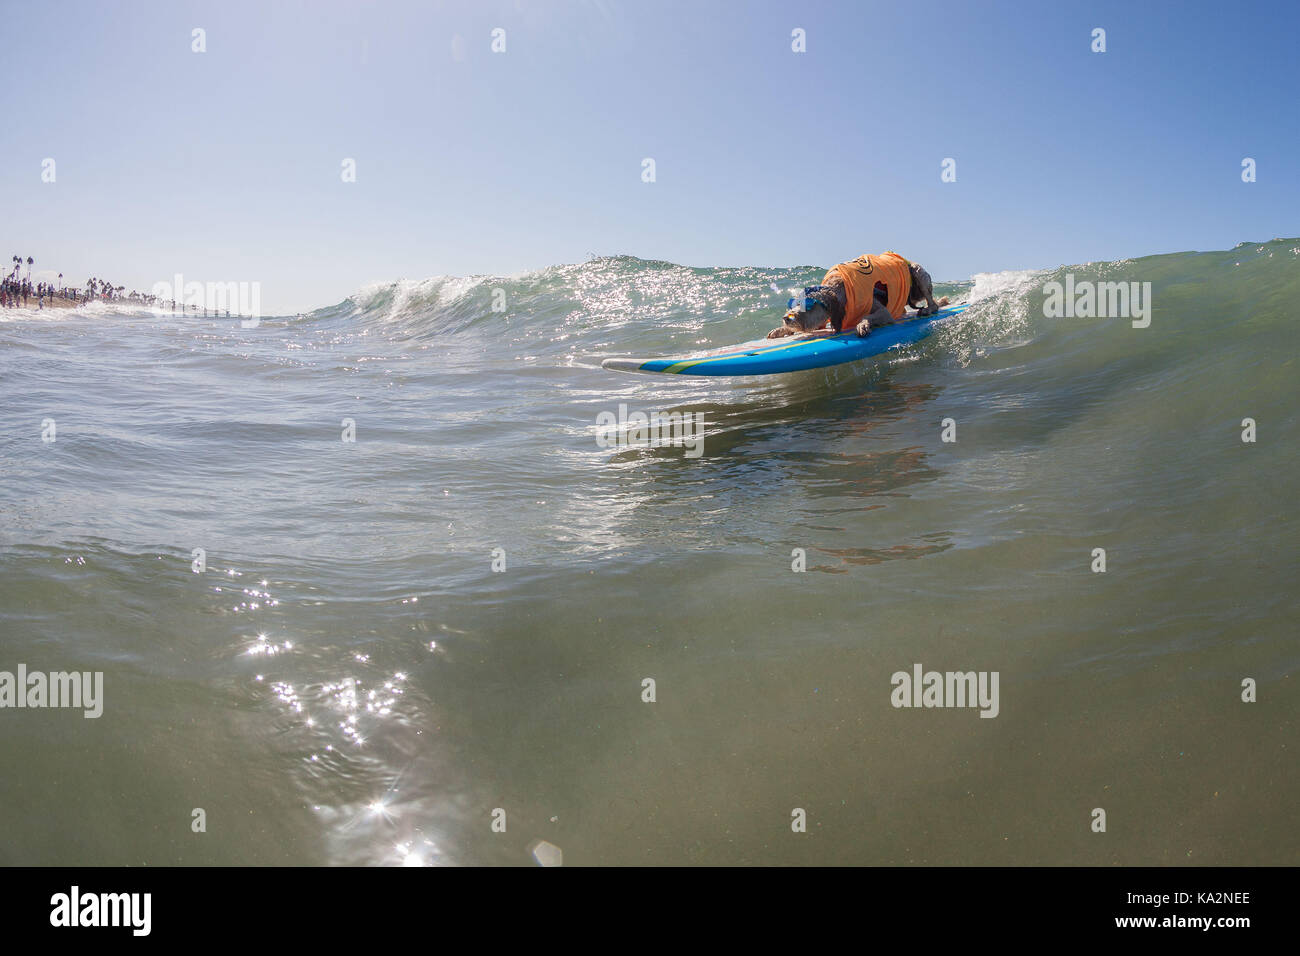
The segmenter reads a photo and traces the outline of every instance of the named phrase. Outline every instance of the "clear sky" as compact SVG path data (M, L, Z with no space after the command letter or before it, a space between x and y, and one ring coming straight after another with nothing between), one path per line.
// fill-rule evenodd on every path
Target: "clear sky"
M263 313L278 314L331 305L367 282L448 274L509 274L613 253L698 265L820 266L891 247L927 265L936 278L1231 245L1300 233L1299 2L830 2L605 0L465 2L27 0L3 3L1 70L8 109L0 131L1 260L18 253L81 284L90 274L142 289L181 271L187 280L261 282ZM1241 162L1256 159L1258 182L1242 183ZM956 182L940 182L943 159L956 161ZM1106 53L1090 51L1096 27L1106 29ZM341 181L344 158L356 160L357 182ZM206 53L191 52L195 27L206 30ZM656 182L642 182L642 159L655 159ZM791 51L795 28L805 30L807 53ZM496 27L505 29L506 52L490 51ZM41 182L44 159L55 159L55 183Z

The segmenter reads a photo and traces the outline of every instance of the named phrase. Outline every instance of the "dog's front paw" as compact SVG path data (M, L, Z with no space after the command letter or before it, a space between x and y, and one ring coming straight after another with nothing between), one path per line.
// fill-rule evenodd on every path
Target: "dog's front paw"
M767 333L766 338L771 339L777 339L792 334L790 331L783 327L779 327Z
M867 336L871 330L871 326L869 320L864 319L856 325L856 332L858 336L863 337Z

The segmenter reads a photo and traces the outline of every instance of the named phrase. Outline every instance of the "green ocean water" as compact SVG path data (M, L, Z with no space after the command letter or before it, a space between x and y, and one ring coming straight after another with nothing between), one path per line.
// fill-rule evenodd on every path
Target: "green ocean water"
M1232 248L978 276L937 289L973 307L918 345L878 360L791 375L726 381L626 375L600 369L605 356L674 354L751 339L776 325L788 290L818 281L824 269L693 268L618 256L511 277L439 278L375 286L309 316L264 319L260 326L118 308L0 316L0 669L103 671L104 713L0 707L0 862L8 864L533 864L538 840L561 848L564 864L1294 864L1300 860L1297 743L1297 375L1300 239ZM998 673L999 710L893 707L892 674L924 670ZM600 447L596 418L620 409L703 414L703 447ZM1152 319L1044 316L1045 285L1149 281Z

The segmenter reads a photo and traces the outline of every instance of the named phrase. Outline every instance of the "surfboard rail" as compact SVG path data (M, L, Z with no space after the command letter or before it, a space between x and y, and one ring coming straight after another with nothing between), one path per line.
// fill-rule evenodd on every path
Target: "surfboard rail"
M853 331L807 339L762 339L686 356L651 358L607 358L602 361L602 368L617 371L704 376L724 376L776 374L838 365L879 354L917 342L932 332L935 325L966 310L967 304L943 308L931 316L915 318L874 330L868 336L860 337Z

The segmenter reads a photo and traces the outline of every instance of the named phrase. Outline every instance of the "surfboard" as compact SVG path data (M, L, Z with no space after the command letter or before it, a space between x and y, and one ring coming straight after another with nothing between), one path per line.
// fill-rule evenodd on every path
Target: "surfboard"
M967 305L945 307L930 316L908 320L874 330L863 338L854 331L808 339L762 339L685 356L656 358L607 358L602 361L602 367L609 370L706 376L768 375L837 365L885 353L920 341L932 332L937 324L964 311Z

